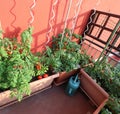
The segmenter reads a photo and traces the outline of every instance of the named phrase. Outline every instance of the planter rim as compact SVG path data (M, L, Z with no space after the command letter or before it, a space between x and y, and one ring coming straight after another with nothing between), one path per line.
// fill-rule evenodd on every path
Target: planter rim
M89 73L86 73L84 69L80 69L80 73L84 74L85 77L91 81L93 85L95 85L97 89L99 89L102 93L103 94L106 96L107 99L109 97L109 95L101 86L97 84L98 83L94 81L88 74ZM81 77L80 76L80 78L81 78Z
M42 80L36 80L32 82L30 82L30 85L39 81L40 82L44 81L43 80L43 79L46 80L51 78L52 79L59 77L59 73L57 73L52 75L51 75L46 78L41 79Z

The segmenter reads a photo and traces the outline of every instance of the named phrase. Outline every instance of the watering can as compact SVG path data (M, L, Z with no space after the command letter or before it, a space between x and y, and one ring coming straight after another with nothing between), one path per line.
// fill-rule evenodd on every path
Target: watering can
M72 96L73 96L79 87L80 83L80 80L78 78L78 73L76 76L72 76L69 80L65 91L67 95Z

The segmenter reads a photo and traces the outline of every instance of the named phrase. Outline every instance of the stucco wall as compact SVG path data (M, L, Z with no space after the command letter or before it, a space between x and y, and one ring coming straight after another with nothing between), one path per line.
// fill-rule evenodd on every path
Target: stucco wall
M0 3L0 19L2 26L3 29L6 34L4 35L11 37L15 35L15 36L19 36L20 32L27 28L29 26L30 14L30 7L33 3L33 0L1 0ZM48 22L50 18L52 13L51 11L52 3L53 3L57 0L36 0L36 5L33 9L34 13L34 21L32 24L34 28L33 35L33 42L32 46L34 51L38 51L41 50L47 40L46 35L47 31L49 30L49 26ZM98 10L119 14L120 8L119 3L120 5L120 0L83 0L81 6L79 14L75 31L78 33L82 33L84 27L86 23L87 18L90 11L90 10L94 8ZM54 21L52 24L53 28L53 32L51 32L50 36L54 34L54 35L61 31L63 28L67 10L69 0L58 0L58 2L54 9L55 9L55 16ZM72 17L74 16L74 12L75 6L78 1L79 0L73 0L72 6L71 8L69 17L68 22L68 27L71 28L72 24Z

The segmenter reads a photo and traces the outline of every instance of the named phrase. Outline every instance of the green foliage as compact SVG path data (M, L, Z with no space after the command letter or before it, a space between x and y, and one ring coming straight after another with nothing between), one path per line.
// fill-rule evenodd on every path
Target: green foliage
M21 35L21 41L24 47L29 51L30 51L32 40L32 32L33 28L28 28L28 29L22 32Z
M16 97L19 100L17 101L21 101L24 94L29 95L30 95L30 91L31 92L29 87L29 83L33 77L34 76L43 74L48 71L48 67L41 64L41 67L38 69L35 68L36 63L40 63L40 58L37 56L33 55L30 51L32 39L32 32L31 28L28 28L28 29L22 32L21 34L22 40L21 38L21 43L18 43L17 39L12 39L6 38L0 39L0 89L3 90L10 89L11 91L11 95L12 97Z
M113 114L120 114L120 98L115 97L112 95L110 96L113 98L108 101L106 107L107 105L108 109L112 111L113 112L115 113Z
M75 42L71 41L69 37L70 37L71 33L72 32L68 29L65 29L65 31L63 39L62 40L62 36L61 32L57 37L53 36L52 42L52 46L50 47L46 47L46 51L44 52L44 56L42 55L43 57L41 58L41 62L49 66L49 68L53 70L54 72L71 71L71 70L79 68L81 65L81 67L89 63L89 58L84 52L83 55L80 51L80 47L81 49L80 45ZM81 39L81 36L77 34L73 33L74 37L80 37Z
M103 108L102 112L99 114L113 114L107 109Z
M114 95L114 96L119 97L120 97L120 91L119 93L120 89L120 70L119 70L115 67L116 68L112 68L109 63L108 64L106 60L104 60L104 61L100 63L101 62L95 62L93 66L89 66L85 69L88 74L94 79L106 90Z

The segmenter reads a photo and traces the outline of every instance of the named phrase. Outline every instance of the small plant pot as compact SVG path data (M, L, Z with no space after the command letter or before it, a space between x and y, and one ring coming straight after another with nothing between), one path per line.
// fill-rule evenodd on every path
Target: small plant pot
M84 70L85 69L81 69L80 72L80 74L79 75L81 84L80 85L81 90L87 95L91 102L95 105L96 109L93 114L99 114L100 111L104 106L108 100L109 96L107 92L96 83Z
M73 70L69 72L61 72L59 73L59 77L54 80L54 84L57 86L58 86L64 83L72 76L78 73L79 71L79 69L74 69L76 70Z
M39 91L45 90L45 88L49 88L51 85L54 79L55 78L59 77L59 73L52 75L46 78L40 79L42 80L37 80L30 83L31 95L30 96L35 93ZM0 93L0 109L16 102L17 102L17 99L15 98L11 98L10 93L12 92L9 90L5 91ZM24 96L24 98L23 99L27 97L30 97L28 96Z

